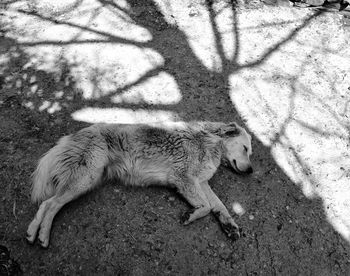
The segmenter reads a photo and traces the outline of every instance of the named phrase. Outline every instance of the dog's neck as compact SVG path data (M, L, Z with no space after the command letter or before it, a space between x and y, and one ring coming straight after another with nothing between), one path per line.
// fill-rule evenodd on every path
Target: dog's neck
M224 139L221 137L212 133L208 132L207 133L207 142L209 153L210 151L211 158L216 160L222 164L226 164L227 163L227 159L225 158L227 150L225 146L224 145Z
M221 138L218 143L218 145L220 149L220 163L224 165L228 165L229 163L229 162L226 157L227 150L225 146L224 145L224 140L225 139Z

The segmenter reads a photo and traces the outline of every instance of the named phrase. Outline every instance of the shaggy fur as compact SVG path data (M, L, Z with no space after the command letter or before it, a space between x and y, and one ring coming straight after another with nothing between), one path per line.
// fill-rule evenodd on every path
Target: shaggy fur
M116 179L126 185L145 186L158 184L175 187L194 208L183 216L182 220L185 225L206 215L211 211L217 216L222 228L228 236L234 239L239 237L239 229L227 210L208 185L208 181L216 171L221 162L229 165L238 173L252 173L249 157L252 152L250 135L235 123L226 124L222 123L197 122L186 124L181 127L172 128L166 127L153 127L145 125L97 124L81 130L74 134L61 138L56 145L42 157L33 175L32 202L42 202L35 217L28 227L27 238L29 242L33 243L39 230L39 239L42 246L47 248L53 218L65 204L97 186L103 179L103 177Z

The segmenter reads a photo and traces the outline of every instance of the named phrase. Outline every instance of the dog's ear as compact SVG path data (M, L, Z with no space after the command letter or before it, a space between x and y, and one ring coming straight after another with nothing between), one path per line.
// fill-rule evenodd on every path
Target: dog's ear
M234 137L239 135L240 134L240 130L237 124L233 122L231 123L229 123L222 126L215 132L215 134L221 137Z

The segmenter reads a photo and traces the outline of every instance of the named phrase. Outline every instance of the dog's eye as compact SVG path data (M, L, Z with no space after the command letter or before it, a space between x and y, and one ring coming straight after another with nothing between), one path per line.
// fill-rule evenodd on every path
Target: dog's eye
M248 149L245 145L244 148L245 152L248 152Z

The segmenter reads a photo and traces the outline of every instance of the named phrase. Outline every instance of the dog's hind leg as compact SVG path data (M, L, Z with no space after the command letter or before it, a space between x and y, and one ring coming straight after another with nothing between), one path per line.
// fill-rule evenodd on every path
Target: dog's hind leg
M37 233L38 230L46 212L49 206L51 197L50 199L46 200L43 202L41 204L34 218L28 227L27 234L27 240L31 243L33 243L36 237Z
M48 246L48 239L41 237L40 236L43 236L43 233L46 233L48 227L46 222L46 227L44 227L44 221L47 221L49 217L50 219L51 217L51 222L54 216L63 205L73 199L68 200L66 199L64 204L62 200L58 200L58 196L54 196L50 198L41 203L40 207L33 220L30 224L27 231L27 240L31 243L33 243L36 237L37 233L39 229L40 228L39 241L40 239L41 246L46 247Z
M77 194L72 194L68 192L67 192L60 196L55 196L46 201L49 202L45 205L48 206L40 226L39 236L38 239L42 247L47 247L49 243L49 239L50 233L51 228L54 217L63 206L78 196Z
M208 200L211 207L212 211L219 221L222 228L226 235L233 240L235 240L239 238L240 237L240 233L238 225L237 225L225 206L217 196L212 190L208 183L208 181L202 181L201 186Z
M103 172L103 168L102 168L95 171L94 174L86 172L86 174L81 173L82 176L76 180L67 187L63 187L62 191L57 191L56 195L43 202L40 207L34 219L31 223L28 228L27 234L27 238L29 242L34 242L37 233L40 226L39 236L38 238L40 242L42 247L47 247L49 243L50 232L53 220L55 216L58 212L64 205L90 190L96 186L101 178Z
M182 194L184 197L194 208L184 213L180 221L185 225L189 224L195 220L205 216L209 213L211 209L208 201L205 194L202 189L197 179L191 180L193 179L186 179L188 180L177 182L176 185L180 194Z

